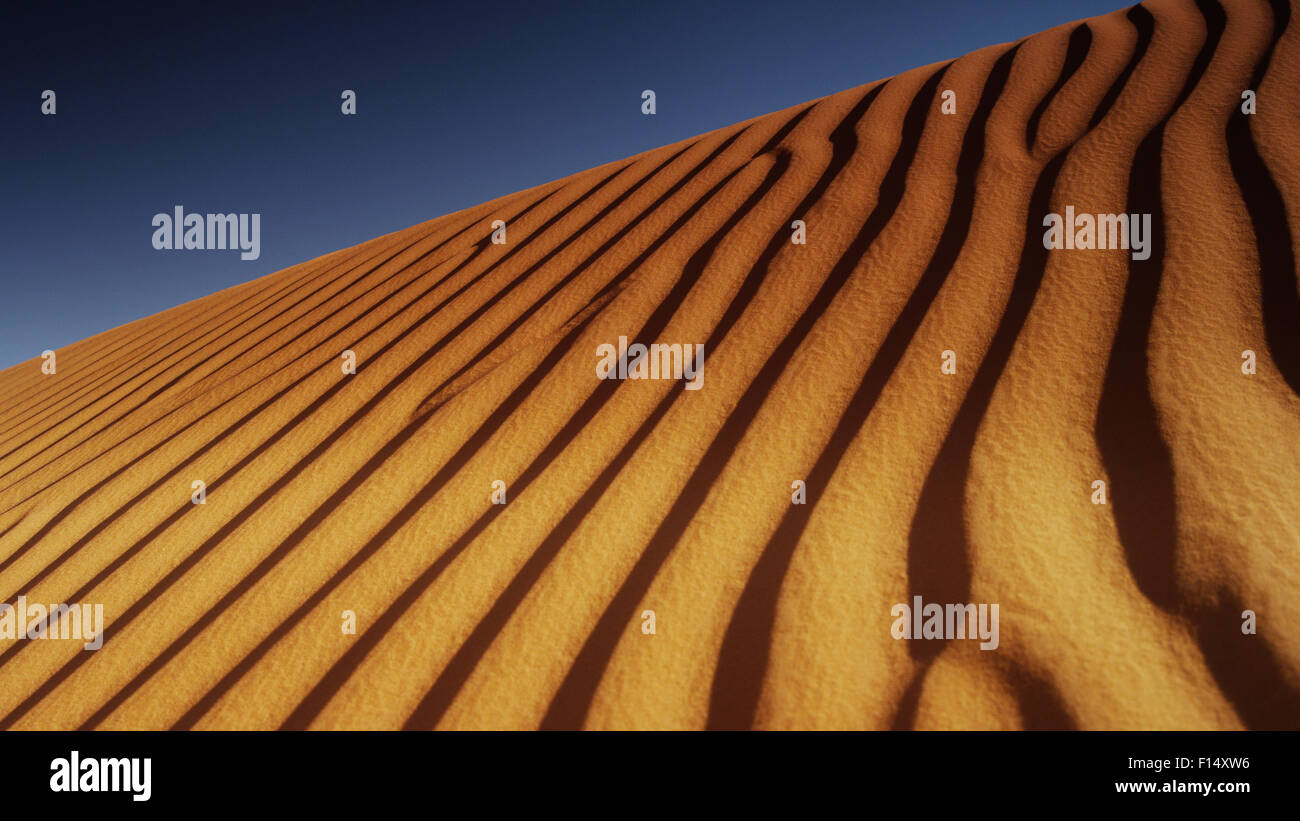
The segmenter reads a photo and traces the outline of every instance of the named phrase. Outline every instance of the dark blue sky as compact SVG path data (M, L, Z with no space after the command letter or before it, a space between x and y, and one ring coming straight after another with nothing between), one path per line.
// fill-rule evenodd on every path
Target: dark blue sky
M393 4L372 0L362 3L189 3L166 9L135 9L130 3L5 3L0 12L0 130L0 238L0 369L147 315L358 242L613 160L932 62L1117 8L1118 0L972 2L968 0L843 0L839 2L661 2ZM179 204L194 212L261 213L261 258L242 262L237 251L156 251L151 245L153 215ZM342 89L358 92L358 116L340 114ZM640 114L641 90L657 92L657 115ZM40 114L42 90L57 92L57 115Z

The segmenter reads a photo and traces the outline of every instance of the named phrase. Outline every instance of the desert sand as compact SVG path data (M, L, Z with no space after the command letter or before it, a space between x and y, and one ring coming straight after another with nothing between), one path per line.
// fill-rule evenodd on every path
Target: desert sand
M36 358L0 373L0 602L103 603L107 631L99 651L65 640L0 639L0 727L21 729L700 728L994 728L1181 729L1300 728L1300 304L1294 251L1300 231L1300 26L1286 0L1155 0L931 65L556 181L338 251L59 349L53 375ZM1091 214L1151 214L1150 252L1045 249L1043 216L1069 207ZM936 603L998 603L1000 641L895 639L890 608L918 597ZM705 345L704 381L597 379L597 348L619 340ZM494 220L506 222L506 242L492 242Z

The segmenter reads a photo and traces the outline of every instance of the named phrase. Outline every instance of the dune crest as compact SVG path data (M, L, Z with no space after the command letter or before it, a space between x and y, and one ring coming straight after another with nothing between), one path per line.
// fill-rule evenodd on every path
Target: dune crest
M0 728L436 728L863 728L1300 729L1300 296L1294 247L1300 239L1299 29L1287 0L1155 0L813 101L379 237L59 349L55 374L34 360L0 372L0 602L103 605L102 648L26 634L0 614ZM964 605L989 637L954 631ZM950 620L931 633L927 602Z

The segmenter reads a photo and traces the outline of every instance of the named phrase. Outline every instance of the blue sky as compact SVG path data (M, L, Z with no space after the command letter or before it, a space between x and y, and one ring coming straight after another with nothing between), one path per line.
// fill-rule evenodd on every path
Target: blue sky
M162 10L127 3L77 8L55 3L7 3L0 12L0 29L9 34L7 69L0 77L0 232L7 252L0 257L0 369L133 320L369 238L642 151L926 64L1115 9L1114 0L972 2L960 0L905 0L841 2L668 2L395 4L218 3ZM170 252L153 249L151 217L181 204L190 212L261 213L261 257L246 262L234 251ZM339 110L342 89L358 92L358 116L345 118ZM640 93L649 87L657 93L657 115L642 116ZM41 91L57 92L57 114L41 115Z

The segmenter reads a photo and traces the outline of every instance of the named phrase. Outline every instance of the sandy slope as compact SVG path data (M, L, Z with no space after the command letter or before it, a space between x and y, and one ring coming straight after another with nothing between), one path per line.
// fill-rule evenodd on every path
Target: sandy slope
M108 625L104 649L85 653L75 641L0 640L0 726L22 728L918 727L1300 728L1300 395L1300 310L1294 253L1300 234L1300 28L1285 0L1155 0L714 132L378 238L60 349L57 375L42 375L38 359L0 373L0 597L104 604ZM1153 253L1044 250L1042 216L1070 206L1084 213L1153 213ZM596 346L618 340L705 344L704 389L688 392L681 380L597 380ZM998 603L1001 644L893 639L891 607L916 595L935 603ZM1257 90L1258 114L1240 113L1244 88ZM507 243L490 243L492 220L507 221ZM794 219L807 223L807 245L789 242ZM206 505L190 504L192 481L207 483ZM341 373L342 351L357 352L358 373ZM490 503L493 480L506 482L506 505ZM1257 613L1258 634L1242 634L1244 609ZM1096 479L1108 482L1107 505L1092 504ZM793 481L806 482L807 504L791 504ZM1257 374L1241 372L1244 349L1256 351ZM940 373L942 351L956 353L956 374ZM940 94L955 91L956 113L942 113ZM356 613L356 634L341 629L343 611Z

